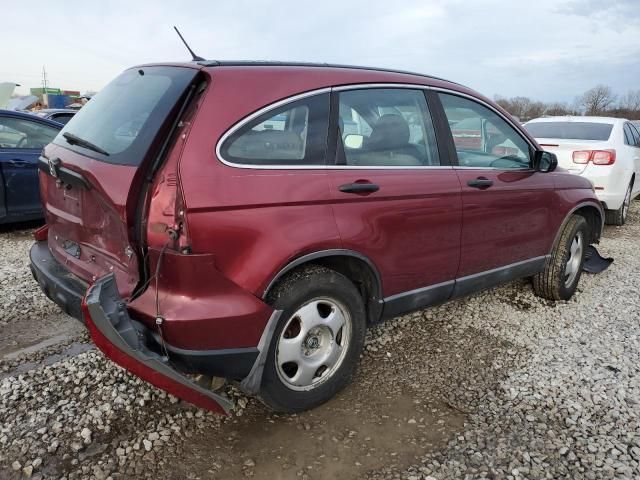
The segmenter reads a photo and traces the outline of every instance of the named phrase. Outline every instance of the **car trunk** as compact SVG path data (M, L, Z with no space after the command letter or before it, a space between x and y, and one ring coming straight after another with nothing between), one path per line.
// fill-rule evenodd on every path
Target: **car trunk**
M45 215L49 229L48 244L53 256L73 274L90 284L110 273L114 274L120 295L126 298L131 296L141 279L140 258L144 248L139 226L149 174L162 154L173 123L186 99L187 91L198 73L198 69L160 66L137 68L125 71L98 94L69 122L52 143L46 147L40 161L40 186Z
M550 138L537 138L539 145L546 151L554 153L557 157L559 166L566 169L575 174L581 174L585 169L588 164L580 164L573 162L573 152L576 151L606 148L601 145L605 142L594 140L578 140Z

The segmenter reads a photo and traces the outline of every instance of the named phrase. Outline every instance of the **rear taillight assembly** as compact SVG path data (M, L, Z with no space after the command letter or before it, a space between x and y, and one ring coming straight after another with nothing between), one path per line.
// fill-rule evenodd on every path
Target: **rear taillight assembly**
M589 161L596 165L610 165L615 163L616 154L616 150L584 150L580 151L574 151L572 157L574 163L581 164L587 164Z

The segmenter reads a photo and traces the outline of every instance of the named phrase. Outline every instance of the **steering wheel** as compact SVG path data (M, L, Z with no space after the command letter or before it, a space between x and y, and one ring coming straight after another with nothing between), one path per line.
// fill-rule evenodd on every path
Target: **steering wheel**
M22 147L24 143L28 141L28 138L25 136L26 137L22 137L17 143L15 148L20 148Z

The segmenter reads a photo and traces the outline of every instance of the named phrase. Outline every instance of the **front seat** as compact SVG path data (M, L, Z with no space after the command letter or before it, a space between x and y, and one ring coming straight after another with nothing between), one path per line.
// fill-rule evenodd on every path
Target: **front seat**
M385 114L379 118L375 124L369 137L365 139L363 146L367 153L366 158L368 165L405 165L409 166L416 165L422 165L420 158L421 156L417 148L409 143L410 135L409 125L402 116L395 114Z

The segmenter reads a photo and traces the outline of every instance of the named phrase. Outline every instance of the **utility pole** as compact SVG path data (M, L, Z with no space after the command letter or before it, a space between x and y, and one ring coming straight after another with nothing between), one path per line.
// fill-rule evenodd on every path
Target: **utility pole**
M42 84L44 91L43 93L46 93L48 86L47 74L46 71L45 66L43 66L42 73Z

